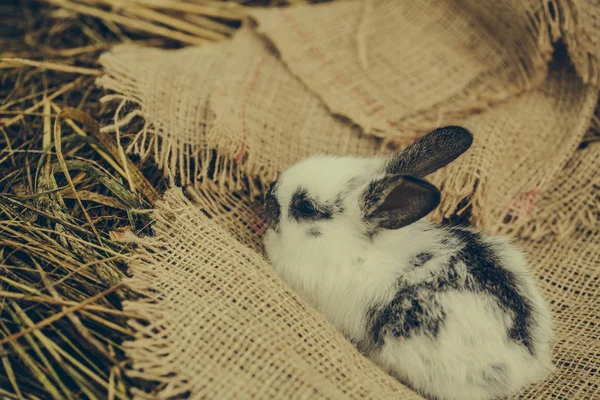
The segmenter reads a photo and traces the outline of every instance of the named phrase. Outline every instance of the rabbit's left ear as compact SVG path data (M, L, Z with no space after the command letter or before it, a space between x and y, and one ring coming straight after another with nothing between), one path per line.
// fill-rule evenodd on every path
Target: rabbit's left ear
M390 174L404 174L419 177L424 177L438 170L453 161L469 149L473 141L473 137L470 131L463 127L457 126L446 126L432 131L419 139L410 145L404 150L389 160L386 166L386 172Z
M365 221L370 225L385 229L397 229L411 224L423 218L437 207L440 201L440 192L435 186L423 180L414 177L402 175L389 175L383 178L370 182L360 198L360 204Z

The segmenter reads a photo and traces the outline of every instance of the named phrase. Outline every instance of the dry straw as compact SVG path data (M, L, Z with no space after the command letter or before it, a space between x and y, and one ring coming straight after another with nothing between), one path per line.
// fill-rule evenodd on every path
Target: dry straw
M125 371L129 363L122 350L122 342L134 336L126 321L142 317L122 310L122 301L136 298L136 294L121 285L132 249L112 241L130 231L148 232L150 205L157 199L164 180L147 159L124 158L114 137L98 130L112 121L115 108L100 105L98 99L102 92L95 87L92 77L101 73L97 58L100 52L122 42L163 47L200 44L229 37L237 29L243 8L237 2L199 1L194 3L166 1L52 1L56 6L49 7L39 2L17 1L0 4L0 14L3 18L0 34L0 215L0 397L12 399L48 398L63 399L124 399L130 397L132 387L151 393L156 383L127 376ZM128 140L129 130L121 130L123 142ZM55 146L60 142L61 152Z

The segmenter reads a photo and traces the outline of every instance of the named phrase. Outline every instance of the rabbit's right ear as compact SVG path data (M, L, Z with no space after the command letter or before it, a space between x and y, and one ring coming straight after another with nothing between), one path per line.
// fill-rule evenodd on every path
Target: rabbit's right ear
M458 126L447 126L434 130L420 138L410 145L403 151L392 158L386 165L386 172L390 174L404 174L422 178L449 164L470 148L473 140L473 136L466 128Z
M401 175L388 175L381 179L376 180L369 183L360 198L360 206L363 212L363 217L369 226L385 229L398 229L413 223L424 217L436 208L440 201L440 193L436 187L425 181L414 177Z

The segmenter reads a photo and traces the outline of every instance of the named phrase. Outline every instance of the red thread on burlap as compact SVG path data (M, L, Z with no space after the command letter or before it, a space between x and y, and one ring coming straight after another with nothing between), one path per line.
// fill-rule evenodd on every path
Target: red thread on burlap
M534 189L524 193L519 196L518 198L511 202L507 208L507 213L510 217L508 223L511 224L515 222L518 214L529 216L534 209L537 198L541 191L542 190L538 188L534 188ZM517 212L523 210L523 213Z
M251 231L256 235L261 235L261 236L266 232L267 228L267 226L264 221L259 219L255 221L253 225L251 227Z
M242 130L243 136L240 150L235 157L237 161L240 161L246 151L247 134L247 126L246 119L247 109L250 99L250 95L256 88L258 84L260 77L260 72L265 60L265 56L263 53L260 57L258 62L256 66L251 80L247 88L243 101L241 114L240 116L242 120Z
M312 44L307 33L302 28L296 20L281 7L279 10L280 15L291 25L292 29L301 40L307 47L311 55L315 58L320 60L322 65L328 68L337 82L347 87L351 84L351 81L342 73L332 65L333 60L328 59L323 53ZM366 90L360 87L354 87L349 90L353 97L358 98L363 101L365 105L370 107L373 114L382 116L385 120L392 128L396 129L396 121L384 113L385 106L369 95Z

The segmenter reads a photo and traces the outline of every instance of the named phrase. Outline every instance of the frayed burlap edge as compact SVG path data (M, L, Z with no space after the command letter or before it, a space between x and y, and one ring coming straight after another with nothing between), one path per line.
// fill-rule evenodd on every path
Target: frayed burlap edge
M532 39L519 45L527 47L527 51L518 47L513 50L520 55L515 58L520 65L516 79L507 85L482 89L480 87L486 76L495 75L498 71L490 71L471 82L460 92L448 99L444 100L445 107L442 116L438 110L440 104L433 105L432 109L419 111L395 123L392 130L401 134L391 133L389 129L383 129L370 119L356 115L351 116L338 112L334 104L325 103L332 114L348 118L361 127L364 132L384 140L387 144L398 145L408 138L425 134L436 126L454 124L474 114L481 113L516 96L540 86L547 77L548 65L554 51L554 45L563 39L578 75L584 83L600 87L600 51L596 51L595 44L586 29L593 29L582 25L581 15L590 9L591 5L584 6L575 1L563 0L541 0L524 5L527 15ZM262 28L258 17L264 10L250 11L250 21L257 34L277 49L276 38L271 38ZM362 40L364 21L369 16L363 16L357 28L356 40L359 60L363 59L365 42ZM279 49L279 55L290 71L302 80L288 60L287 53ZM364 0L366 11L371 0ZM447 103L453 104L448 108ZM281 10L281 14L288 12Z
M221 191L249 190L253 196L259 195L262 187L276 178L279 171L271 171L257 167L251 168L241 160L226 156L219 148L229 148L233 144L228 142L221 143L216 149L209 149L199 145L193 146L173 140L163 140L156 134L159 129L144 115L141 95L126 96L121 94L112 94L101 99L102 102L121 101L113 125L102 128L107 132L114 132L120 142L120 130L129 125L136 118L144 119L143 126L125 151L144 158L152 154L157 165L172 182L182 186L191 185L197 188L204 188L203 183L209 179L219 184L217 188ZM552 44L563 38L567 44L567 50L572 57L577 72L584 82L599 84L598 57L591 48L593 44L590 40L581 42L579 38L582 29L579 25L577 16L581 11L575 2L564 0L541 1L531 8L532 25L535 29L534 35L538 46L538 54L531 60L524 60L524 73L529 77L543 78L545 74L538 72L546 69L553 48ZM492 105L509 97L509 90L504 94L492 93L488 96L482 94L476 98L464 98L465 103L455 108L463 110L454 117L461 118L490 109ZM470 177L467 182L462 182L460 193L453 194L452 204L444 207L443 215L447 216L455 211L460 202L475 191L476 179ZM116 90L119 86L125 85L130 90L136 90L136 77L121 75L113 77L104 76L98 79L98 84L108 89ZM423 114L424 119L422 124L412 126L411 136L425 133L435 125L436 121ZM383 138L382 147L404 145L407 137L388 137ZM210 132L218 131L223 128L219 122L220 116L214 115L215 123ZM539 84L539 79L529 80L524 89L529 89ZM134 109L121 117L121 111L126 108ZM471 90L465 89L465 93L457 95L457 99ZM471 201L476 205L476 198ZM119 68L109 68L114 71ZM469 109L465 109L468 103Z
M168 326L159 327L164 332L158 332L152 322L168 320L169 311L161 303L162 296L166 294L154 285L163 278L155 266L157 257L162 253L169 252L168 242L169 234L165 229L165 216L159 210L166 205L169 212L175 213L186 210L187 206L183 200L182 188L170 188L154 206L153 217L153 235L141 237L129 232L121 238L121 242L135 246L134 258L127 264L133 277L122 280L130 289L143 297L122 303L124 310L135 314L151 324L146 324L133 319L127 321L134 332L134 339L124 343L123 346L128 356L132 361L132 366L126 370L129 377L155 381L159 384L159 390L153 393L148 393L136 388L132 389L133 398L148 400L155 399L168 400L187 397L192 390L192 386L187 378L174 369L172 364L160 362L169 356Z
M504 224L499 227L498 233L518 237L522 239L540 240L548 236L554 236L558 241L573 236L578 229L596 230L600 225L600 174L593 172L600 170L600 143L595 143L584 149L577 151L553 182L547 191L543 193L541 199L535 204L530 216L516 220L509 224Z
M148 119L143 111L144 105L139 96L128 96L120 94L109 94L100 99L101 103L114 102L120 102L115 115L113 124L103 127L101 131L115 134L118 142L121 143L121 130L131 125L134 120L140 117L143 121L143 126L139 131L134 133L133 139L124 151L137 155L143 159L151 155L158 168L172 185L191 186L197 189L204 188L209 180L218 185L211 185L211 189L217 189L221 194L230 191L248 190L253 197L260 194L262 186L276 178L278 171L268 171L262 168L248 168L243 162L220 153L219 148L230 147L231 143L224 140L213 149L208 148L202 144L192 145L169 139L164 139L160 132L161 128ZM134 90L136 77L122 75L117 78L121 80L117 84L114 77L109 77L105 75L97 80L98 85L108 89L115 90L121 85L127 86L130 90ZM219 122L219 117L215 115L215 123L209 134L213 134L223 129ZM121 117L121 110L126 108L134 109ZM249 179L252 175L255 179Z

